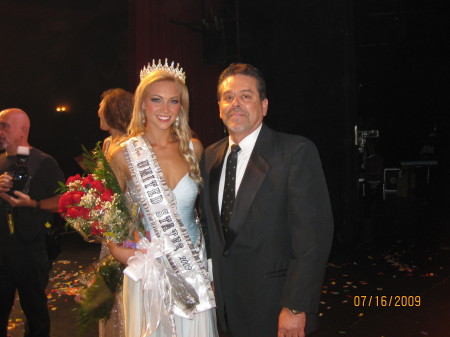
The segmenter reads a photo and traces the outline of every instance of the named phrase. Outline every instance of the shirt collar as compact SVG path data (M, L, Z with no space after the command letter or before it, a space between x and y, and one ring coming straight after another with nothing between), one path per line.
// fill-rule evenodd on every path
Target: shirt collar
M254 147L262 127L262 122L254 131L243 139L239 144L241 151L247 152L248 150L252 151ZM231 147L231 145L235 144L232 140L230 136L229 139L229 145L228 152L230 151Z

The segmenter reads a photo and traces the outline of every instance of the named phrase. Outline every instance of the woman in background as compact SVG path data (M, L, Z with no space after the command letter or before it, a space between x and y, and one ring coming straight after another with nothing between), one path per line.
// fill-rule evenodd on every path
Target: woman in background
M108 160L109 161L113 152L120 144L126 134L131 118L133 106L133 94L120 88L105 90L101 96L102 99L99 106L98 114L100 121L100 129L109 132L110 136L106 138L103 142L102 150Z
M100 129L109 132L110 136L103 141L102 150L107 160L110 161L111 156L114 151L126 137L127 129L131 119L134 100L133 94L120 88L105 90L101 96L102 99L99 106L98 114L100 121ZM120 290L116 295L115 304L112 309L111 314L108 320L101 320L99 324L99 337L124 337L123 318L122 293ZM106 257L109 253L108 247L103 242L100 254L100 260Z

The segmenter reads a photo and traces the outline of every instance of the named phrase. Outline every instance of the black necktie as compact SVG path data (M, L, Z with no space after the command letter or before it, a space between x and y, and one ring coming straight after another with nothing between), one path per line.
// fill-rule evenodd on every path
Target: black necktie
M233 144L231 147L231 151L228 157L226 165L225 178L224 188L223 195L221 212L221 216L222 228L225 236L227 234L228 226L231 215L232 214L236 191L235 192L236 180L236 172L238 153L240 149L239 145Z

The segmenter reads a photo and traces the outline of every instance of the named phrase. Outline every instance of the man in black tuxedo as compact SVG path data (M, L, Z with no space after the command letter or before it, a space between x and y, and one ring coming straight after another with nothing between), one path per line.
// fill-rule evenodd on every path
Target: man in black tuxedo
M256 68L247 64L232 64L222 72L218 82L218 99L220 115L229 132L230 136L206 148L201 164L204 183L201 200L202 220L206 222L208 253L212 261L218 316L221 328L231 337L302 337L316 329L318 324L318 310L323 279L332 240L333 222L328 192L317 150L311 141L303 137L274 132L262 123L268 109L264 79Z

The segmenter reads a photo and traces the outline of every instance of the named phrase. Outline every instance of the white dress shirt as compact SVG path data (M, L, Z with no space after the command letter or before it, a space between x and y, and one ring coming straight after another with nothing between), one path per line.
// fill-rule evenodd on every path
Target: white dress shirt
M250 134L246 137L238 144L241 149L238 153L237 165L236 172L236 183L235 190L236 194L237 194L250 158L252 152L261 129L262 124ZM223 193L225 181L225 177L226 163L228 156L231 151L231 145L235 144L229 136L229 145L225 157L222 169L219 185L218 198L219 214L222 206Z

